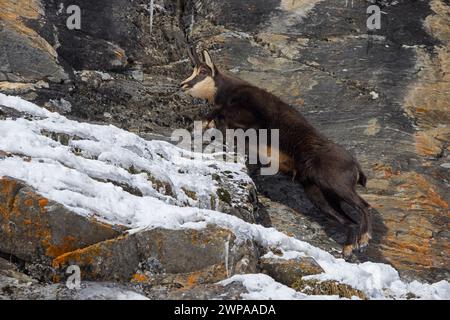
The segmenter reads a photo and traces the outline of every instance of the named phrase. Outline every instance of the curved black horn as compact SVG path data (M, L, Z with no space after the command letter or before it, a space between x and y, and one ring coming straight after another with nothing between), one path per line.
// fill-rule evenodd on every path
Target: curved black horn
M188 54L191 60L195 65L199 65L200 64L200 60L198 56L198 55L194 49L192 45L191 44L188 48Z

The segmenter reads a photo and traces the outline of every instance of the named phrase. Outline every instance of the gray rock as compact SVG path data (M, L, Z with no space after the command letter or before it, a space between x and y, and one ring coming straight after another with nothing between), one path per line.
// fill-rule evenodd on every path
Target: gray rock
M47 79L54 82L58 82L68 79L68 75L58 61L55 51L47 41L38 35L35 31L24 26L22 22L18 22L9 19L18 17L22 14L27 14L25 9L19 8L13 4L3 4L7 7L3 10L12 10L11 15L7 16L2 19L3 28L0 28L0 41L2 44L2 49L0 53L0 71L4 74L10 74L7 78L11 81L32 82L43 79Z

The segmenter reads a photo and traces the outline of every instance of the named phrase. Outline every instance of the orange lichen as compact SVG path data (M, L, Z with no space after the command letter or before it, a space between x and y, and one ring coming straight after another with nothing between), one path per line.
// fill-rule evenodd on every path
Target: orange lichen
M198 275L194 273L190 275L187 280L187 285L189 286L193 286L197 283L198 277Z
M141 273L137 273L132 276L131 282L136 283L145 283L149 282L149 277L146 275Z
M74 250L76 246L77 239L75 237L71 236L65 236L61 244L55 245L47 244L46 249L46 255L52 258L57 257L63 254Z
M419 174L413 172L403 175L406 177L408 182L400 185L397 188L409 194L411 201L408 202L410 206L418 204L425 206L437 207L437 209L442 209L446 210L449 208L448 204L436 190L434 186L430 184L425 177ZM433 208L429 208L428 212L433 212Z
M378 163L375 163L373 166L373 170L378 176L382 175L380 176L384 178L389 178L400 174L400 172L399 170L395 171L392 169L392 167L383 163L382 164Z
M53 260L52 265L55 268L60 268L64 266L72 263L76 264L80 266L92 265L95 259L101 256L102 250L99 244L95 244L86 248L80 249L65 253L57 257Z
M68 252L62 254L53 259L52 266L56 268L66 265L70 263L74 263L80 266L92 265L99 258L104 257L110 255L109 250L113 243L124 239L129 235L121 235L116 238L103 241L89 246L81 249L78 249Z
M44 198L40 198L42 199L39 199L38 204L39 202L39 206L41 209L42 210L47 206L49 202L48 199Z
M58 275L53 275L52 278L52 282L55 283L60 283L61 279L62 278Z
M443 142L440 141L431 136L429 131L425 131L423 132L419 132L415 135L415 139L416 151L419 155L429 157L434 157L441 153Z
M384 257L395 267L400 270L421 270L444 265L449 262L445 252L449 246L442 239L434 237L435 233L446 228L448 226L437 226L434 221L436 217L449 216L448 205L444 195L439 190L438 186L433 184L433 179L417 172L396 172L387 165L378 164L373 167L375 174L379 180L383 179L387 181L385 189L379 187L379 183L368 183L368 189L369 193L364 196L373 208L377 210L383 219L383 223L386 228L386 233L377 248Z
M199 235L197 231L195 230L192 231L191 240L192 244L195 245L199 242Z

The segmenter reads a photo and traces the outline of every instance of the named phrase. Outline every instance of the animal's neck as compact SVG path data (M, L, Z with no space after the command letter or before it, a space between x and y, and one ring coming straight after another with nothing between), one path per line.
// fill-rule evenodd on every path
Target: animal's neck
M234 88L239 85L248 84L247 82L243 80L228 74L221 72L223 71L218 71L218 72L215 79L217 89L213 98L213 102L218 105L220 105L222 100L222 99L226 98L229 92L233 90L233 88Z

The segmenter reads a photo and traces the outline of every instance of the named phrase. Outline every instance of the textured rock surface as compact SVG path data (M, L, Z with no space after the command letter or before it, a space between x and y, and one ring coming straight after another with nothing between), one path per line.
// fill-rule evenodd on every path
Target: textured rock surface
M151 35L149 25L148 1L78 1L46 1L32 0L29 9L20 2L0 1L2 6L0 36L0 91L22 95L52 109L61 108L61 103L50 103L62 99L71 104L65 111L72 117L112 123L148 138L158 134L169 135L174 128L192 128L193 119L199 119L208 107L203 102L190 99L179 93L178 84L191 70L186 62L185 47L188 41L210 49L219 66L280 96L297 107L319 129L356 154L369 178L367 190L359 190L374 208L375 237L369 250L355 259L390 263L406 277L435 281L449 278L448 205L450 199L449 114L449 6L445 0L417 1L377 1L384 12L381 30L368 33L366 27L366 1L353 1L353 7L340 0L320 1L309 0L231 1L158 1ZM312 207L299 187L287 176L261 177L255 175L255 182L261 195L261 208L267 213L264 223L332 252L337 253L344 237L340 228ZM64 26L67 15L59 11L59 2L81 5L83 32L68 31ZM37 65L31 70L27 67L31 64ZM16 48L21 48L19 58Z
M257 252L252 243L236 243L235 237L230 231L214 227L209 227L203 230L175 230L155 229L134 233L128 236L122 236L116 239L98 243L92 246L65 254L56 258L53 262L53 266L63 271L68 266L74 264L80 266L85 279L90 280L117 281L128 282L132 280L136 282L146 282L156 275L168 273L169 274L188 273L214 266L218 266L215 279L221 280L234 273L249 273L256 271ZM195 282L196 274L190 275L190 281Z
M19 181L5 177L0 180L0 252L11 254L20 259L29 262L39 262L48 263L61 254L91 245L100 241L117 237L121 232L120 227L116 227L99 222L94 219L89 219L73 213L61 205L39 195L31 188Z
M85 282L81 284L81 288L77 290L72 290L62 284L44 284L40 283L34 279L18 270L15 265L4 259L0 258L0 300L94 300L129 299L145 299L142 293L138 293L139 289L134 287L109 283L95 283Z
M322 273L323 269L310 257L301 257L294 259L282 259L262 257L260 261L260 266L263 272L267 274L277 281L290 287L295 283L301 280L303 276L313 275Z
M291 287L303 293L311 295L336 295L343 298L352 299L353 297L357 297L364 300L366 297L363 292L355 289L350 286L332 281L327 281L319 282L312 280L304 280L300 279L293 283Z
M241 295L247 293L247 291L240 283L234 283L226 286L223 286L219 284L202 284L192 287L172 289L172 290L165 287L152 287L144 290L145 294L151 299L174 300L241 300Z
M35 30L28 25L26 21L34 21L38 24L43 23L44 9L40 1L36 0L29 1L25 0L14 1L2 0L0 4L2 8L0 15L1 26L0 31L0 41L2 45L2 50L0 54L0 88L3 89L3 81L30 83L34 83L40 80L49 80L55 82L65 81L69 79L62 66L60 65L55 48L51 45Z
M0 257L0 300L90 300L145 299L146 296L150 299L191 300L201 299L232 300L240 299L241 294L248 292L240 283L234 283L226 286L215 284L198 284L185 287L175 286L171 287L166 284L158 286L157 285L147 286L143 288L142 284L136 285L131 284L125 285L121 284L104 282L100 283L83 281L79 290L71 290L67 288L65 284L42 284L30 277L19 271L15 265Z

